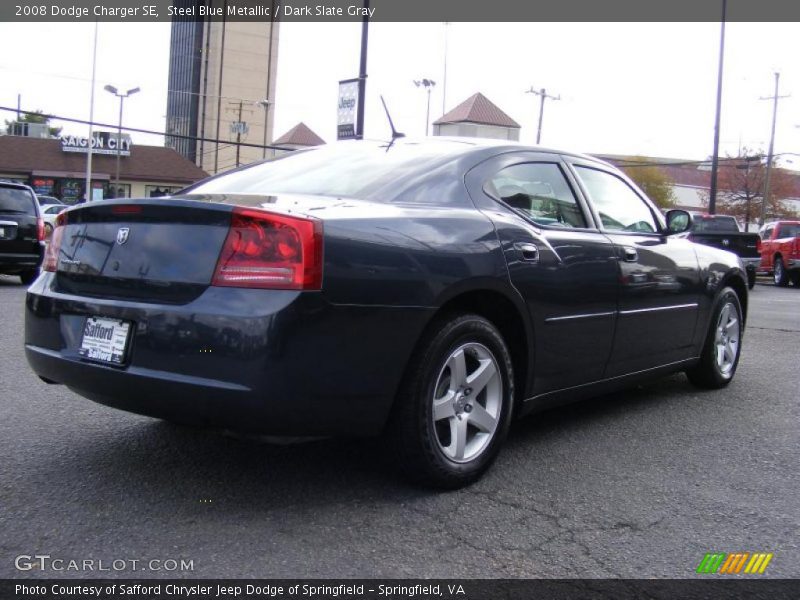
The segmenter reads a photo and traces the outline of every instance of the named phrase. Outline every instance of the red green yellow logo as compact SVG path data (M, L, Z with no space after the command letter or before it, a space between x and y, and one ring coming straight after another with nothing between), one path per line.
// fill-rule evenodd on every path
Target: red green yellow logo
M773 553L761 553L740 552L736 553L706 553L696 570L697 574L763 574L773 557Z

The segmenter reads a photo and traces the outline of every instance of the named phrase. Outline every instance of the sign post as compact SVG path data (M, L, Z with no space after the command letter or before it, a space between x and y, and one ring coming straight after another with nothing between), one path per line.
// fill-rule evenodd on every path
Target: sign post
M339 83L337 129L337 140L353 139L357 137L356 132L356 117L358 110L359 84L359 78L343 80Z

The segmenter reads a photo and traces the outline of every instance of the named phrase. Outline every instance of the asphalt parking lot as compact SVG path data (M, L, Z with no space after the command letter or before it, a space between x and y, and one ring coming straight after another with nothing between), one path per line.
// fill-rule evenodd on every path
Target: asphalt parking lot
M192 560L193 572L120 571L118 575L141 577L478 577L691 577L705 552L774 552L766 576L800 578L800 495L798 489L800 403L800 289L758 284L753 292L743 354L736 380L726 391L699 392L680 374L622 393L551 411L516 423L499 461L484 479L466 490L436 494L409 486L387 469L379 440L326 440L294 445L276 445L175 426L96 405L62 387L43 384L29 371L22 348L24 288L12 276L0 280L0 577L49 576L111 576L115 573L17 571L14 562L18 555L44 554L67 560Z

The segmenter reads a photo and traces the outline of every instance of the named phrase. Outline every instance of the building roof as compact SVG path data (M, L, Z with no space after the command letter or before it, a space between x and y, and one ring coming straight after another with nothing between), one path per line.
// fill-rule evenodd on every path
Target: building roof
M85 176L86 162L86 154L61 151L61 140L13 136L0 136L0 172L5 173L21 172L48 177L70 177L81 178ZM130 156L123 156L120 160L120 179L130 181L148 181L156 183L191 183L207 177L207 173L172 149L158 146L131 145ZM114 177L116 166L116 156L110 155L93 154L92 163L93 177Z
M466 122L520 129L520 125L481 93L476 93L434 122L435 125Z
M273 142L274 145L316 146L325 144L325 141L314 132L306 125L302 122L300 122Z
M595 156L618 167L623 167L643 161L658 167L671 182L675 186L692 187L706 189L710 189L711 173L711 160L699 161L688 159L683 159L602 154L596 154ZM791 198L800 198L800 172L783 169L788 174L791 184ZM741 160L737 158L719 158L719 169L734 168Z

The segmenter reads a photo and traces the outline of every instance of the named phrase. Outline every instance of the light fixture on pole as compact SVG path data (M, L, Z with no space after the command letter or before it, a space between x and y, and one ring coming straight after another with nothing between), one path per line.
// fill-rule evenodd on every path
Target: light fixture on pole
M265 98L256 102L257 105L263 107L265 112L264 123L263 143L262 156L263 159L266 159L267 134L268 122L268 117L269 109L272 103L270 100Z
M435 81L425 78L413 81L416 87L424 87L427 92L427 105L425 127L425 135L428 136L429 132L430 108L430 100L432 88L436 85Z
M139 87L132 88L123 93L121 92L115 87L111 85L105 85L104 90L118 97L120 101L119 108L118 134L116 144L116 162L115 185L116 185L115 196L116 198L120 185L120 163L122 139L122 129L123 107L124 99L140 91Z

